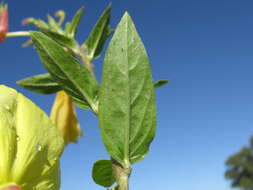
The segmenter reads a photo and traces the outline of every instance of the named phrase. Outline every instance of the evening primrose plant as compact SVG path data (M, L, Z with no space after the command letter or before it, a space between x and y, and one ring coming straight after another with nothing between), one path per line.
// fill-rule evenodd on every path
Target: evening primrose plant
M83 7L78 10L71 21L65 22L65 12L61 10L57 11L55 16L47 15L47 21L31 17L23 20L23 24L35 26L38 31L28 31L8 32L8 14L7 5L1 4L0 9L0 41L12 37L26 36L30 38L23 46L33 45L36 49L42 63L48 72L22 79L16 83L26 89L43 94L57 94L53 104L50 118L33 103L21 94L6 86L0 86L0 184L0 190L29 190L33 189L44 190L56 190L60 188L59 160L62 150L68 143L77 142L82 133L76 115L74 105L92 112L98 117L102 140L109 155L110 159L100 159L93 164L92 177L95 183L111 190L129 190L129 178L132 171L132 164L142 161L148 152L155 135L156 123L156 117L155 88L161 87L168 82L167 80L153 81L151 70L147 53L130 15L126 12L115 29L110 28L111 4L104 10L86 39L81 43L76 40L76 34L84 11ZM101 84L97 80L93 68L93 61L100 57L107 41L112 36L105 54ZM5 134L1 130L8 130Z

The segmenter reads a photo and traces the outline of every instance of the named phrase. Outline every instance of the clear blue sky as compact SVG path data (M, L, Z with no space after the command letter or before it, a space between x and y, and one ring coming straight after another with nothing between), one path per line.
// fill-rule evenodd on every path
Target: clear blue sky
M157 90L158 118L157 135L150 152L143 162L135 164L131 179L131 190L161 189L166 190L230 190L229 182L224 179L224 162L228 156L237 151L248 142L249 137L253 134L253 13L253 0L158 0L154 1L140 0L112 0L113 5L112 18L112 24L114 28L125 10L130 13L145 44L152 64L154 79L170 79L171 81L167 86ZM90 112L78 110L80 122L85 135L77 145L73 144L67 147L62 158L62 190L81 189L98 190L103 189L92 182L91 175L91 165L98 159L109 158L100 139L98 124L95 117ZM105 0L49 0L38 1L26 0L5 0L9 3L10 13L10 27L11 31L27 29L19 23L24 18L30 16L45 18L46 12L53 13L59 9L67 10L69 19L82 4L86 7L86 13L81 25L81 29L78 33L78 38L83 41L98 17L109 1ZM43 96L19 88L14 82L28 76L45 72L35 51L31 48L21 49L21 44L26 40L21 38L10 39L0 45L1 70L0 79L2 83L18 89L49 113L54 96ZM102 58L95 62L97 76L101 75Z

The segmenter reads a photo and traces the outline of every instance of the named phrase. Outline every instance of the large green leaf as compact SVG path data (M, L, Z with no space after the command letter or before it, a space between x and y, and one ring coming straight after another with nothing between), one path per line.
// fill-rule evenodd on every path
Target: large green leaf
M58 84L60 84L65 91L71 96L73 100L77 105L87 107L87 103L91 109L97 114L97 100L98 84L96 80L93 75L89 72L85 66L80 64L78 60L68 53L57 43L44 34L40 32L31 32L31 36L34 43L36 47L42 62L48 71Z
M59 84L55 82L53 77L48 73L43 74L37 75L27 78L17 81L17 84L22 87L29 90L39 93L44 94L50 94L55 93L62 89Z
M136 30L132 19L126 12L122 19L118 25L114 35L109 45L104 62L102 81L99 98L99 119L103 141L112 158L119 162L123 166L126 168L132 163L142 160L147 152L148 152L149 146L155 135L156 119L156 109L154 97L154 89L152 76L148 58L143 44Z
M112 165L112 161L110 160L99 160L94 163L92 171L92 177L96 184L106 187L108 187L112 186L115 182L115 180L113 174Z
M87 58L90 60L92 60L100 56L101 53L103 49L105 43L108 37L112 34L113 30L111 29L109 25L110 23L110 18L111 6L111 2L106 9L104 11L95 25L89 35L83 46L87 51Z

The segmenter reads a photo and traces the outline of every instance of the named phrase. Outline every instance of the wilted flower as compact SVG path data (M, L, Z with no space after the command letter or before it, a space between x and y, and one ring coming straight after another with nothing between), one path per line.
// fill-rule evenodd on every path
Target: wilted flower
M57 93L54 104L51 111L51 118L53 122L57 127L62 134L67 145L70 142L77 142L78 137L82 136L82 132L78 123L73 103L71 99L64 91L61 91Z
M63 150L64 142L62 137L51 121L51 120L43 111L27 98L13 89L0 85L0 166L0 190L29 190L33 189L40 190L59 190L60 183L59 162L59 158Z
M2 4L4 3L0 4L0 42L2 42L4 40L6 35L8 31L8 9L7 4Z

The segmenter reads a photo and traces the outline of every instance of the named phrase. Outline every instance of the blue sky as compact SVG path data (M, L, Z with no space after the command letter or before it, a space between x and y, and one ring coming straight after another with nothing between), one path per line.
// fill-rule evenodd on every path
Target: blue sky
M167 86L156 90L158 109L158 116L157 135L150 152L143 161L134 165L130 185L131 189L138 190L156 189L191 190L230 190L229 182L224 179L224 162L228 156L235 152L248 143L249 138L253 132L253 47L253 0L240 1L236 0L158 0L154 1L140 0L112 0L113 5L112 18L112 26L115 27L126 9L132 17L148 51L155 79L170 79L171 81ZM90 112L78 110L78 114L85 136L76 144L68 146L62 158L62 190L78 189L103 190L91 180L91 171L92 163L99 159L109 158L100 139L97 120ZM87 9L78 34L78 40L83 41L98 17L110 1L104 0L77 0L73 1L65 0L47 0L39 1L25 0L21 1L8 0L10 11L10 31L29 29L20 24L21 20L29 16L44 18L46 13L53 13L59 9L65 10L70 18L80 6L84 5ZM15 83L18 79L45 72L34 49L20 47L26 38L13 38L0 45L1 65L0 79L2 83L18 89L49 113L54 96L43 96L19 88ZM96 73L100 79L103 58L95 62Z

